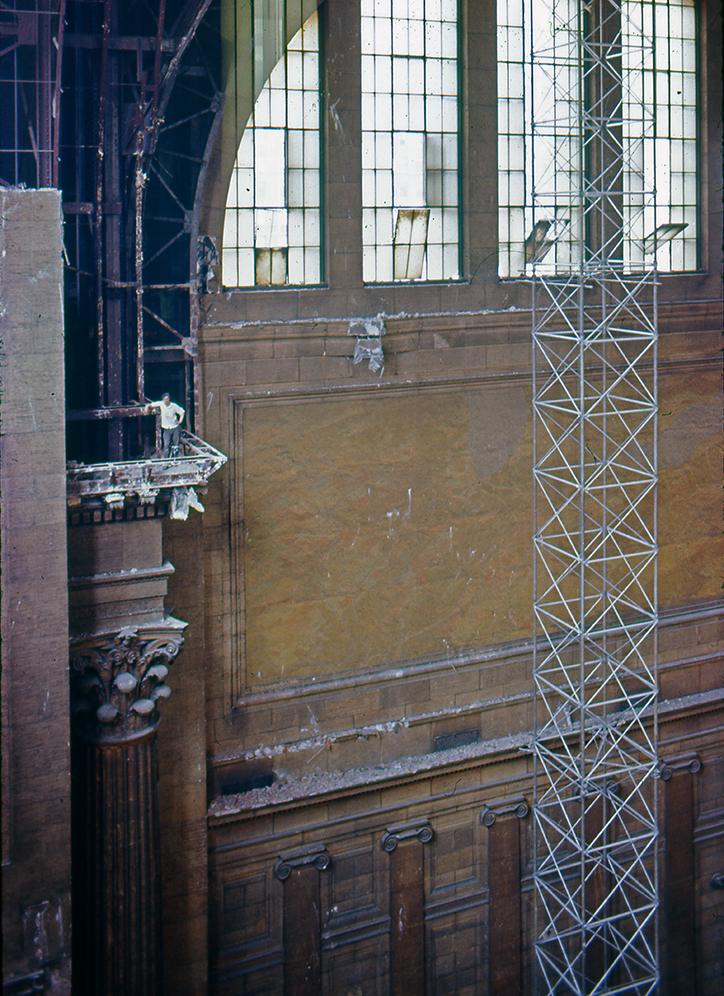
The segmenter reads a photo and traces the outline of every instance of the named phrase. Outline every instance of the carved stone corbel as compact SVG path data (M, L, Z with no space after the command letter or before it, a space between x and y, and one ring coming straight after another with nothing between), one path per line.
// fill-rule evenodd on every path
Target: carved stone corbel
M399 842L403 840L415 837L422 843L428 843L433 839L434 833L433 829L428 820L426 819L395 827L386 829L381 839L380 845L383 850L389 853L395 850Z
M521 819L525 818L530 811L530 807L524 796L519 795L489 802L484 805L480 815L480 820L483 825L487 827L492 827L498 817L506 815L514 815Z
M157 705L159 701L169 697L172 691L165 683L169 667L181 650L185 623L169 618L163 624L150 627L127 627L115 633L73 638L70 649L71 679L71 708L75 731L84 738L99 743L127 742L144 736L156 729L160 720Z

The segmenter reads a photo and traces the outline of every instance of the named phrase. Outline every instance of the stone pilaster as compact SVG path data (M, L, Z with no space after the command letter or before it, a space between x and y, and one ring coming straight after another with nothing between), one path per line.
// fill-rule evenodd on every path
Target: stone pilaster
M524 934L522 921L521 886L521 821L530 813L530 807L522 795L487 802L480 815L481 824L489 829L488 854L489 926L488 980L490 993L500 996L517 996L523 990L521 969L523 949L522 939Z
M427 818L385 830L380 843L382 850L390 853L390 996L423 996L426 991L426 969L424 903L424 866L423 845L430 843L434 836L434 831Z

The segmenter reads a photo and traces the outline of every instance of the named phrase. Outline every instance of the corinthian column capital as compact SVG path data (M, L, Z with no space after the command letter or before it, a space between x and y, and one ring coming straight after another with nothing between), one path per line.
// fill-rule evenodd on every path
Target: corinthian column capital
M172 690L165 683L169 667L181 650L186 623L168 617L163 623L151 626L127 627L116 632L72 638L70 648L72 716L75 731L85 738L100 743L126 742L145 736L158 726L160 718L157 708L159 701L170 696Z

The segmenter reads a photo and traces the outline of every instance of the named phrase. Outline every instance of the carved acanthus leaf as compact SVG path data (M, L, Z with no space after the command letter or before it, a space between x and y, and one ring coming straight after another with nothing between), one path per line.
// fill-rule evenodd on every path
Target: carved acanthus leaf
M172 694L165 682L169 667L180 651L183 643L183 625L176 620L169 620L175 625L150 629L128 628L112 634L72 640L70 651L72 711L75 730L86 738L106 742L117 742L144 735L156 727L160 719L156 703Z

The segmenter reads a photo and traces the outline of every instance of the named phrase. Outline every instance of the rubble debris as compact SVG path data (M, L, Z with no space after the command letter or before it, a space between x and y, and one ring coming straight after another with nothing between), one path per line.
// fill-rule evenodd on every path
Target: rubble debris
M181 487L172 489L171 496L170 518L184 520L188 519L189 508L193 508L200 512L205 512L204 507L199 500L194 487Z
M365 359L369 361L369 369L374 372L380 371L380 377L384 369L384 355L381 342L381 337L385 331L385 315L379 314L373 318L360 318L351 320L348 329L348 334L357 336L357 341L355 347L353 361L356 365Z
M208 815L212 817L223 817L246 811L284 804L299 800L307 800L333 792L363 790L393 779L428 772L502 751L527 749L530 743L531 733L526 732L489 741L468 744L445 751L405 758L392 762L346 771L326 772L318 769L300 778L289 775L269 786L251 789L245 793L216 797L209 806Z

